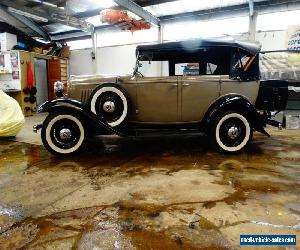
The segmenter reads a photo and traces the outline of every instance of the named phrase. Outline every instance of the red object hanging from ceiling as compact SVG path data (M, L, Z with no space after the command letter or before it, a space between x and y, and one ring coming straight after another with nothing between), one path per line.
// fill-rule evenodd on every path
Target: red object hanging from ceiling
M128 11L121 10L110 9L102 11L101 10L100 17L101 22L106 23L120 27L123 30L134 31L141 30L150 29L151 25L143 19L139 20L129 16L127 12Z

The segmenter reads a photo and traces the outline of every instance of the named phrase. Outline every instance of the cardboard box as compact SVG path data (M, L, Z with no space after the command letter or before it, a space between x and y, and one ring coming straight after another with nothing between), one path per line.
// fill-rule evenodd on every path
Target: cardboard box
M61 49L60 54L59 56L63 58L69 58L70 56L70 47L69 46L65 46Z
M7 33L0 33L0 51L8 51L12 49L16 44L17 46L17 36L13 34Z

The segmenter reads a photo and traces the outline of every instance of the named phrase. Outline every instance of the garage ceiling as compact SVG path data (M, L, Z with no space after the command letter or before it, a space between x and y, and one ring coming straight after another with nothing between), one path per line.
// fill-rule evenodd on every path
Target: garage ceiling
M72 39L72 37L85 36L90 35L93 31L112 27L100 22L99 12L106 8L116 7L129 10L155 25L159 25L162 22L172 22L187 19L200 19L215 18L226 15L249 15L250 5L253 1L255 11L273 12L300 8L300 1L292 0L226 0L213 0L209 1L205 0L110 0L14 0L1 0L0 5L0 21L5 22L32 36L43 38L49 40Z

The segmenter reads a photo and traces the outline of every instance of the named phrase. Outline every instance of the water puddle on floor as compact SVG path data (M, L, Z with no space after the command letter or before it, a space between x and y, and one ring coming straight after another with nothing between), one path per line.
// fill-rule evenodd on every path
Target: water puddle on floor
M239 248L239 234L297 234L299 239L300 175L300 145L296 143L300 136L293 134L293 141L281 134L277 137L268 138L261 136L257 136L246 152L236 155L223 155L207 149L205 140L201 142L201 138L181 138L143 139L135 140L112 138L105 138L102 142L96 139L91 142L87 152L79 156L67 157L53 157L43 147L10 141L0 141L0 246L4 249L22 248L27 249L49 248L54 249L232 249Z

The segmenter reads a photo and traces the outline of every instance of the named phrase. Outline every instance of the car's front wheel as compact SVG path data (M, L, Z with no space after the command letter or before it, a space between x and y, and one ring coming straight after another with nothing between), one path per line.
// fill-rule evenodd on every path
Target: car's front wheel
M210 136L211 144L213 148L223 152L230 153L235 153L240 151L245 148L251 139L253 133L251 125L247 117L240 112L236 111L227 111L218 115L214 120L212 124Z
M73 154L81 150L85 142L86 136L85 129L80 117L71 114L63 113L56 113L54 114L49 114L45 120L42 129L41 133L42 141L47 150L56 155L66 155Z

